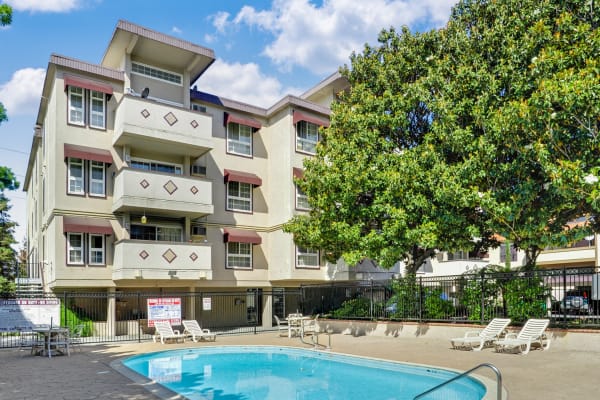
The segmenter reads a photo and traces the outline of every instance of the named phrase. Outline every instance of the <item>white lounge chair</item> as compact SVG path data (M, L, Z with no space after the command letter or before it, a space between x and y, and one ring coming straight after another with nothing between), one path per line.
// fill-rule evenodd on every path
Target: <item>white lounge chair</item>
M182 323L184 327L184 335L191 336L193 341L196 342L199 340L209 340L216 341L216 334L211 332L209 329L201 328L199 324L196 320L183 320Z
M155 321L154 324L156 332L153 337L153 341L156 342L159 338L161 343L165 344L165 341L171 340L175 340L177 343L180 339L183 343L185 340L185 335L183 335L177 330L173 330L173 329L169 321Z
M318 322L319 314L317 314L314 319L302 320L302 323L301 336L305 336L307 334L314 334L312 335L319 333L319 327Z
M275 320L277 324L277 328L280 336L288 336L289 334L289 328L290 330L289 322L286 320L282 320L276 315L274 315Z
M550 338L544 333L550 322L548 319L529 319L517 334L515 333L508 333L504 339L496 341L495 346L495 351L519 350L517 351L524 355L530 351L532 344L538 344L542 350L547 350L550 346Z
M486 346L490 346L501 337L511 320L509 319L493 318L483 330L467 331L464 336L460 338L454 338L450 340L454 349L463 349L479 351L483 349Z

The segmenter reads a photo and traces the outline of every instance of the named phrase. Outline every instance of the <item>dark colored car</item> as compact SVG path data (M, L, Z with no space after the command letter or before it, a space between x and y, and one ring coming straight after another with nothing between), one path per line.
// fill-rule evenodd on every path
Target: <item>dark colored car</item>
M581 295L567 294L560 303L560 312L570 314L592 314L592 308L590 304L587 296Z

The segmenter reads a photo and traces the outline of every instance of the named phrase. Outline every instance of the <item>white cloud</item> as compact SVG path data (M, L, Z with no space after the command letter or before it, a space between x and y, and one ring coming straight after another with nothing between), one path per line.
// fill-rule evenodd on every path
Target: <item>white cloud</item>
M11 0L7 0L6 3L10 5L14 10L19 11L42 12L67 12L80 7L81 0Z
M184 32L181 29L176 26L173 26L171 30L174 34L180 35Z
M4 84L0 85L0 100L4 105L9 116L20 114L35 115L37 112L42 91L45 75L45 69L26 68L16 71L13 75L10 81Z
M264 107L268 107L272 105L286 94L301 93L297 88L283 88L281 83L275 78L264 75L257 64L253 63L243 64L237 63L229 64L218 58L213 65L197 81L198 90L221 96L230 99Z
M218 12L218 13L208 18L213 21L212 22L213 26L216 28L219 33L224 33L225 29L228 25L228 21L230 14L226 12Z
M274 40L264 48L264 54L280 67L288 70L293 66L298 65L320 75L334 71L340 65L347 64L352 51L361 52L365 42L374 43L380 30L393 26L399 29L403 25L422 25L436 27L443 25L448 19L451 8L458 0L373 0L367 1L345 0L325 0L321 6L317 6L308 0L274 0L271 9L258 11L250 6L244 6L232 20L228 23L228 15L220 19L217 27L222 34L224 27L233 24L244 24L251 27L257 27L274 35Z

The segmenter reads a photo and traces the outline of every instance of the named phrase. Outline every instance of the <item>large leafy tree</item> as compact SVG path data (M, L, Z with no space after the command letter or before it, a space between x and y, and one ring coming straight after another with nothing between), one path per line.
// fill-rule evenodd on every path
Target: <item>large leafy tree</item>
M14 271L14 266L16 259L16 253L12 246L16 243L14 236L14 230L16 223L10 220L8 212L10 210L10 206L8 200L4 195L0 193L0 266L2 269L0 275L7 275L8 278L14 279L13 273Z
M9 5L5 4L0 4L0 26L6 26L11 24L12 20L12 9ZM0 103L0 124L7 119L6 111L2 103Z
M500 234L528 253L528 267L533 267L540 250L549 245L566 244L597 228L598 218L580 228L566 230L567 222L594 211L585 200L587 175L598 165L598 61L599 57L598 15L594 1L510 0L463 0L456 6L445 29L415 35L404 29L398 34L392 29L381 33L378 47L365 47L363 54L351 56L351 67L342 70L352 88L333 109L331 126L325 133L316 158L306 161L305 179L299 183L313 207L309 215L296 217L286 227L298 244L322 248L331 260L341 255L351 264L367 256L388 267L397 260L407 260L410 273L437 249L445 250L494 245L493 234Z

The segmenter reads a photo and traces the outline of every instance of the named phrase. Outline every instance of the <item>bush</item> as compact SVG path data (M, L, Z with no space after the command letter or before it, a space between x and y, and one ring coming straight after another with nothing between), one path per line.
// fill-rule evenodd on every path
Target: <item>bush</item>
M357 298L344 301L339 309L334 310L332 314L334 318L371 318L371 309L370 311L371 304L370 300L362 297ZM381 309L381 304L377 306Z
M68 327L70 331L73 331L77 325L83 325L82 336L87 337L92 336L93 332L93 321L86 317L81 316L77 313L69 308L65 308L64 304L61 301L60 320L60 325L64 327Z

